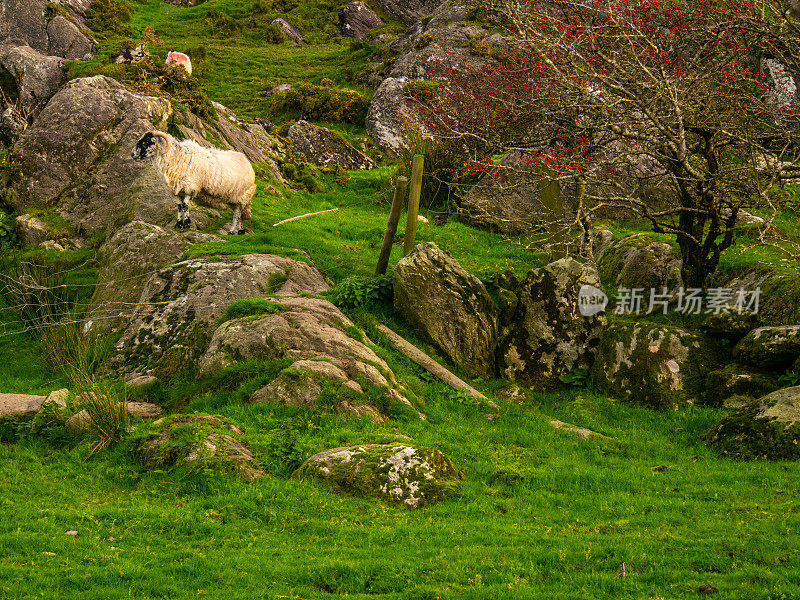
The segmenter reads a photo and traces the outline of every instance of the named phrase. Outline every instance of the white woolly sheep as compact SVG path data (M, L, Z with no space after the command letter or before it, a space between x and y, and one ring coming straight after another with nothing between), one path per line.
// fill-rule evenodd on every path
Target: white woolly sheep
M192 67L190 57L186 54L179 52L169 51L166 59L165 64L175 63L183 66L189 76L192 74Z
M254 169L245 154L235 151L204 148L192 140L177 141L171 136L160 131L153 131L145 134L138 140L131 152L132 158L143 160L151 157L175 196L179 197L179 203L176 228L189 228L191 222L189 215L190 202L204 191L203 203L213 208L223 209L230 205L233 211L230 233L244 234L242 219L251 219L251 200L256 190Z

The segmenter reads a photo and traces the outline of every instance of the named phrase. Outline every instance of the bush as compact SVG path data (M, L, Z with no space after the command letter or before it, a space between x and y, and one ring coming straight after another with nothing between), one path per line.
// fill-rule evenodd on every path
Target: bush
M342 281L333 288L328 294L328 298L332 303L341 308L356 308L391 302L393 297L393 277L387 274L375 277L353 276Z
M265 42L272 44L280 44L287 41L288 37L279 23L272 23L265 29L264 36Z
M130 33L130 29L128 25L133 13L133 8L130 0L94 0L86 12L84 23L97 37L107 37L114 34L121 35L126 35Z
M324 121L345 122L363 126L369 103L368 99L363 95L354 91L310 84L302 84L288 91L273 95L272 110L276 112L298 111L300 118L315 121Z
M135 91L142 94L165 97L201 118L212 120L218 116L216 110L211 102L200 89L199 80L193 76L187 76L185 70L175 65L157 64L143 62L133 64L128 67L130 75L124 78L124 82Z
M5 211L0 208L0 251L17 246L19 242L15 224L15 219L13 214Z

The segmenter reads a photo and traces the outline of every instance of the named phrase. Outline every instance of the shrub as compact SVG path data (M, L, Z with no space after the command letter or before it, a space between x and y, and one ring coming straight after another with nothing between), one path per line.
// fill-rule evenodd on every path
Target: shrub
M0 208L0 251L17 246L19 242L15 224L15 219L13 214L5 211Z
M387 274L375 277L353 276L342 281L333 288L328 294L328 298L332 303L341 308L357 308L371 305L391 302L393 295L393 277Z
M130 0L95 0L86 11L84 23L97 37L107 37L113 34L126 35L130 33L130 29L128 25L133 13L133 8Z
M142 94L165 97L201 118L208 119L215 119L217 115L216 109L200 88L198 79L193 76L187 76L183 69L173 64L166 65L142 62L133 64L128 67L130 75L124 79L125 83L135 91Z
M302 84L288 91L273 95L272 108L273 112L298 111L300 118L316 121L323 121L346 122L359 125L363 124L366 117L369 101L364 95L354 91L310 84Z
M264 36L265 42L272 44L280 44L287 41L288 37L279 23L272 23L265 29Z

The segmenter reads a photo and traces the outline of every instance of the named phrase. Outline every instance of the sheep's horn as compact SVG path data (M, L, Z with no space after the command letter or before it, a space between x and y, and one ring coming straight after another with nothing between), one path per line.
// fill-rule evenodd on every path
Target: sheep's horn
M165 141L166 147L165 152L169 152L171 148L172 144L171 137L167 134L163 132L157 130L152 132L152 136L163 139Z

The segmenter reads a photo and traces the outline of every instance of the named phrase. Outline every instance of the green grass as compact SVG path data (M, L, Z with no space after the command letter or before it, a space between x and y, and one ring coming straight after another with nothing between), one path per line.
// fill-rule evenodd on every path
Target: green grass
M132 457L134 440L149 430L139 424L128 442L90 457L90 442L53 446L34 436L0 448L0 598L117 599L247 598L412 600L513 598L570 599L676 599L694 596L702 583L719 588L718 598L749 600L799 598L800 465L793 463L750 463L718 458L699 438L725 412L707 408L661 413L622 404L584 390L534 395L531 404L502 403L499 419L487 420L487 410L441 383L395 350L373 326L379 320L445 362L388 304L373 303L347 313L374 343L427 420L403 411L385 425L274 405L247 405L244 400L291 364L290 360L243 362L205 380L188 375L132 392L129 399L156 402L171 411L220 414L238 423L268 476L252 484L214 473L145 472ZM357 77L372 51L341 38L335 28L335 3L330 0L273 1L209 0L191 9L179 9L159 0L135 1L131 33L137 40L149 24L166 45L152 49L161 61L169 50L205 50L205 59L193 63L203 93L246 117L291 118L274 114L260 91L277 83L318 83L326 76L338 87L360 90ZM334 174L319 175L319 193L267 187L276 185L261 166L250 234L189 248L185 257L276 253L314 264L335 283L373 274L389 210L395 165L352 174L346 187L336 183ZM461 497L414 512L374 500L336 495L322 483L294 481L289 475L309 455L334 446L397 440L402 435L445 452L467 476ZM417 242L434 241L474 274L488 276L510 269L520 277L548 261L530 237L509 242L451 219L443 228L433 225L434 212L422 211L432 222L418 225ZM0 335L0 392L44 393L69 385L65 374L53 370L35 333ZM50 263L79 312L87 303L97 276L93 250L60 254L35 251L24 257ZM748 248L757 238L745 231L719 265L728 274L755 268L796 276L796 269L771 248ZM277 15L300 27L311 45L264 44L263 29ZM97 59L71 65L74 74L117 73L120 69L103 61L123 43L119 35L102 38ZM585 441L548 423L556 418L613 438ZM215 10L228 15L238 30L216 37L207 16ZM276 309L272 302L254 300L239 303L231 316L248 316ZM800 240L795 214L787 210L775 222L788 240ZM19 330L18 318L0 296L0 334ZM648 227L631 221L609 223L617 239ZM364 133L362 126L328 124L351 141ZM339 210L272 227L285 218L332 208ZM507 382L471 381L489 396ZM2 267L5 272L21 257L5 255ZM400 259L402 247L394 245L390 266ZM402 218L397 241L403 240L405 222ZM45 213L54 228L64 224ZM651 237L674 244L669 235ZM209 231L230 220L224 215Z

